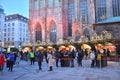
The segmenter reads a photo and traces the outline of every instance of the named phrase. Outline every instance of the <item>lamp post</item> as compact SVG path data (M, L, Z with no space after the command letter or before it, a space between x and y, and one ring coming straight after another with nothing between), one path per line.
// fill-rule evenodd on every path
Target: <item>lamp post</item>
M47 31L47 24L46 26L47 20L47 1L45 0L45 13L44 11L45 15L44 19L45 23L44 21L45 29L45 42L47 39L47 34L48 36Z
M35 51L35 32L33 28L32 35L32 41L33 39L32 44L33 42L32 46L32 50Z
M21 51L21 45L19 45L19 51Z

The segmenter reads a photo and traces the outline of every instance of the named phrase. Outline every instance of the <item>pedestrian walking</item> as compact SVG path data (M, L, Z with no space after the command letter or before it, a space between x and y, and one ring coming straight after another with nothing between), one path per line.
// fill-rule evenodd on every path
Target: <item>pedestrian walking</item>
M65 62L64 58L65 60L64 55L64 51L61 50L60 53L60 61L61 67L64 67L65 66Z
M110 58L110 50L108 48L107 50L106 54L107 52L107 57Z
M78 65L78 66L82 66L82 62L84 55L84 53L80 50L78 49L76 54Z
M55 54L56 66L57 68L58 66L58 64L60 56L60 52L58 51L56 51Z
M95 52L93 51L91 51L90 56L91 61L92 60L91 64L91 68L95 66Z
M21 59L21 55L20 52L17 52L16 64L17 65L18 65Z
M74 48L72 51L68 51L70 62L70 67L74 67L74 65L75 53Z
M86 48L84 52L84 50L82 50L85 55L85 58L87 61L88 57L88 50Z
M14 65L16 65L17 53L18 52L14 52Z
M50 51L49 50L47 58L48 60L49 70L47 71L52 71L53 69L54 60L53 57L53 53L54 52Z
M0 52L0 74L4 73L3 72L4 65L5 63L4 55Z
M30 53L30 59L31 65L34 65L35 57L35 55L33 51L31 52Z
M9 66L8 67L10 68L7 70L13 72L13 67L15 59L15 56L13 52L10 52L9 56L8 54L8 59L10 62L9 61Z
M44 56L42 51L38 50L36 53L36 55L38 63L39 71L42 70L41 65L42 67L43 56Z
M102 52L101 54L100 50L98 50L97 59L97 67L100 67L101 69L102 65L101 63L102 59Z
M30 52L26 52L27 54L26 55L26 59L29 66L30 64Z
M5 54L6 66L8 69L10 64L9 54L11 54L6 52Z
M46 63L48 63L47 54L47 50L44 50L43 53L45 57Z

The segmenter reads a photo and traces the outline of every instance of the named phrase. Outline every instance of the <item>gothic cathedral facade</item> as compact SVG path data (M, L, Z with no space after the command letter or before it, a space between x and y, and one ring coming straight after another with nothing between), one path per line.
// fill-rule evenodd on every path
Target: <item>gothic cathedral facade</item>
M45 41L49 41L54 43L58 43L56 42L60 40L58 39L65 39L72 38L77 41L80 37L81 36L83 35L87 37L90 37L92 34L93 29L92 24L94 24L98 18L96 18L96 15L99 5L98 8L95 1L100 1L98 0L29 0L29 12L30 24L29 22L30 28L30 33L33 37L34 36L35 41L39 41L38 40L42 42ZM102 19L103 19L107 18L103 15L105 14L101 14L101 16L97 16L99 17ZM107 12L111 15L110 10L111 9L107 9ZM107 0L102 0L103 2L105 1L107 2ZM112 1L113 0L109 0L108 2ZM110 5L107 3L105 4ZM111 6L107 7L109 8ZM106 6L104 7L106 8ZM109 14L108 16L110 16ZM102 18L101 17L102 16Z

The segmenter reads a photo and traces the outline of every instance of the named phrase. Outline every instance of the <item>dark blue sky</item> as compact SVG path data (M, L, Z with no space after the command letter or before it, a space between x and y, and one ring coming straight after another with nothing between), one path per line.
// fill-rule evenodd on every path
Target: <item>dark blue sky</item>
M28 18L29 16L29 0L0 0L0 6L1 4L3 8L5 13L8 15L11 14L16 14L17 13L24 16Z

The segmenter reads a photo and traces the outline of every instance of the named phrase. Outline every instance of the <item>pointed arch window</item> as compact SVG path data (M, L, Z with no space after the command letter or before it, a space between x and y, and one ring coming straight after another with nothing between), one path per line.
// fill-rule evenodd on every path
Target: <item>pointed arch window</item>
M34 10L38 10L38 0L35 0L34 3Z
M42 41L42 32L41 25L38 23L36 23L36 29L35 36L35 40L37 41L39 41L37 40Z
M50 34L50 41L55 43L57 39L57 35L56 28L56 23L53 21L51 25Z
M88 4L87 0L82 1L84 0L80 1L79 6L80 4L80 10L79 10L82 17L81 19L83 24L87 24L88 20Z
M59 1L58 0L54 0L54 6L57 7L58 7L59 3Z
M52 6L52 0L48 0L48 8L51 8Z
M44 1L46 0L40 0L40 9L41 9L45 7Z

